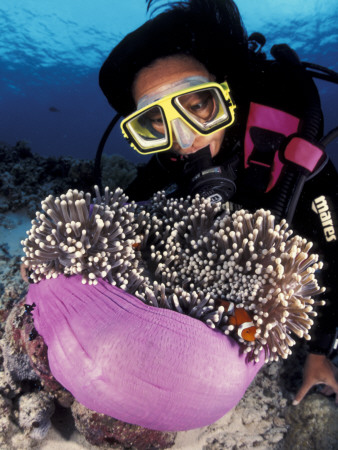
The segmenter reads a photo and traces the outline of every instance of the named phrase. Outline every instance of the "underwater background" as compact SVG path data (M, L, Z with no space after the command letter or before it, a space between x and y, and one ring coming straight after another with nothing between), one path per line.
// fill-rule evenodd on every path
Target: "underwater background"
M1 107L0 130L0 449L73 450L95 450L101 446L121 449L130 448L135 435L130 433L126 444L117 445L125 437L118 421L106 416L93 418L86 408L69 397L62 387L55 402L46 392L48 387L54 394L59 388L49 376L48 360L29 315L22 308L27 287L20 275L22 248L21 243L41 202L47 195L64 192L71 187L87 190L81 183L92 185L92 161L102 135L115 113L109 105L98 85L99 69L113 47L127 34L148 19L145 0L0 0L0 103ZM264 366L238 405L215 424L198 429L177 433L173 450L232 450L236 448L256 448L262 450L329 450L338 448L338 410L333 400L313 391L297 408L291 406L294 395L301 383L306 349L301 342L291 358ZM268 54L273 44L286 43L296 50L301 60L322 65L338 72L338 0L236 0L248 33L259 32L264 34L267 42L263 50ZM122 137L117 125L109 138L104 151L102 177L104 185L125 187L136 174L136 163L145 162L145 158L132 150ZM325 134L337 125L338 85L317 80L325 119ZM23 346L29 358L38 355L44 387L41 391L40 379L24 358L19 358ZM338 138L326 148L338 168Z
M1 35L0 58L0 99L1 105L0 142L13 145L20 140L26 140L33 152L45 156L71 156L75 158L93 159L102 134L114 114L98 86L98 73L101 65L113 47L128 33L148 19L145 2L141 0L129 0L122 2L115 0L43 0L2 0L0 4L0 23ZM301 60L316 63L338 71L338 2L334 0L263 0L259 1L238 0L237 3L249 35L256 31L263 33L267 41L264 48L268 57L271 46L277 43L286 43L296 50ZM338 85L316 80L320 91L325 120L325 132L338 125L337 111L338 95ZM121 136L120 129L116 126L107 143L104 153L121 155L133 162L145 162L144 158L131 149ZM327 150L338 167L338 143L336 139Z

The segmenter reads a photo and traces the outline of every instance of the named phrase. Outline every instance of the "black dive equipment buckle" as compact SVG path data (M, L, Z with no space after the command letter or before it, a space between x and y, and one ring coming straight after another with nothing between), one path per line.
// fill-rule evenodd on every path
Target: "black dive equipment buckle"
M249 131L254 147L247 161L248 168L246 170L246 183L251 186L255 186L255 191L268 193L274 186L274 204L271 208L278 221L284 218L291 223L303 186L307 179L315 175L326 163L328 158L325 152L325 147L324 142L313 143L298 134L294 134L286 137L282 134L269 130L256 127L251 127ZM284 165L282 173L278 179L272 180L272 175L277 154L280 163Z

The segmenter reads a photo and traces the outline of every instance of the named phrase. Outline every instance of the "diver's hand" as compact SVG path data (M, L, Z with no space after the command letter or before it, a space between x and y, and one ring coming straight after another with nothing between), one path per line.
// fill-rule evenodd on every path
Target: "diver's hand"
M317 384L325 384L326 386L322 392L326 395L336 394L336 403L338 406L338 384L334 376L338 376L338 368L333 365L326 357L325 355L318 355L309 353L307 357L304 368L303 382L301 387L297 393L293 402L293 405L298 405L310 389Z

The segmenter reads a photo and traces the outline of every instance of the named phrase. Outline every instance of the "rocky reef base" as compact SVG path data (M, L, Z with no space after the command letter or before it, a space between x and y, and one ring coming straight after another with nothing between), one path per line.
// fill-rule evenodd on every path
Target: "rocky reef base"
M11 251L4 237L0 243L0 438L0 449L40 449L49 437L52 429L56 427L67 441L76 430L87 439L79 448L160 449L170 448L177 449L274 449L279 450L316 449L327 450L337 448L338 436L338 411L333 399L314 393L307 396L299 406L292 406L292 399L301 382L305 348L298 344L291 356L285 361L269 363L260 372L236 408L214 424L197 430L175 433L163 433L128 424L89 410L75 400L54 378L49 369L46 346L35 330L29 308L25 307L25 296L27 288L20 275L20 255ZM0 147L0 194L4 199L1 205L2 224L6 224L7 213L23 209L31 218L44 197L52 193L57 195L71 187L89 188L81 180L91 183L92 163L88 161L79 161L68 158L45 158L33 154L26 144L20 142L14 147ZM128 177L136 174L135 166L130 176L129 163L118 157L111 170L114 179L104 182L112 187L129 183Z
M43 157L32 152L28 144L24 141L20 141L14 146L0 144L0 213L5 213L9 211L17 211L23 208L31 218L35 218L35 213L40 207L41 201L50 194L59 195L71 188L87 191L91 191L96 181L94 174L94 162L90 160L80 160L69 157ZM107 156L103 154L102 159L101 181L103 186L118 187L124 188L136 177L137 169L134 164L117 155Z

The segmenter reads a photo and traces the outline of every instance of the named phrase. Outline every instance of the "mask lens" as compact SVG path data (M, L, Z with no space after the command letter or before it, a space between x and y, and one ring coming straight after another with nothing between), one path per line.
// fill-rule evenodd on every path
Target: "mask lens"
M201 89L194 92L181 95L174 99L174 103L179 109L181 113L188 121L193 123L196 127L202 131L211 131L215 128L218 128L229 121L229 115L227 106L225 101L216 88L210 88L206 89Z
M169 141L167 124L161 108L157 106L154 106L129 120L125 125L131 135L140 147L144 149L153 149L154 146L165 146Z

